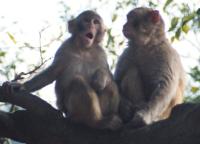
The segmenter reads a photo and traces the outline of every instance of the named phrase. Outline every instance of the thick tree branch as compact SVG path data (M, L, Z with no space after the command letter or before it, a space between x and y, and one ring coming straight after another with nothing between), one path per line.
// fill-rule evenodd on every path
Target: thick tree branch
M41 115L47 115L49 112L51 115L55 115L57 116L61 114L58 110L55 109L49 104L45 101L36 96L25 91L16 92L9 96L6 96L3 92L2 87L0 87L0 101L3 102L8 102L15 105L21 106L21 107L26 109L36 114Z
M32 95L25 92L21 92L16 94L6 101L22 106L28 109L23 111L18 111L14 113L10 113L0 112L0 137L7 137L30 144L95 144L152 144L175 144L179 143L184 144L200 144L200 127L199 123L200 117L200 104L183 104L178 106L174 109L170 118L139 129L133 129L125 127L121 129L116 131L104 130L99 130L90 128L86 126L80 124L76 124L72 122L68 119L60 116L60 112L56 110L48 104L42 100ZM0 91L0 99L2 100L1 96L2 96ZM27 104L22 104L25 102Z

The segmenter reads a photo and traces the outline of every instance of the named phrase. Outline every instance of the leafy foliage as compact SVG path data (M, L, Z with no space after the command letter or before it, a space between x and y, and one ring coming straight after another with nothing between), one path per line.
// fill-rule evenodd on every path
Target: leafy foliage
M171 32L175 33L174 34L171 38L172 41L176 40L175 39L179 40L183 34L183 33L187 34L192 28L192 31L199 31L200 25L199 19L200 20L199 8L197 9L193 8L193 9L186 3L179 4L179 3L172 0L167 0L163 8L164 12L166 12L171 18L171 25L168 31ZM181 13L174 14L171 11L172 8L175 9Z
M200 82L200 71L198 67L197 66L193 68L192 67L190 75L196 82Z
M189 95L185 97L185 102L187 102L200 103L200 70L198 66L196 66L192 68L190 73L189 74L194 81L195 83L194 85L190 87L190 91Z

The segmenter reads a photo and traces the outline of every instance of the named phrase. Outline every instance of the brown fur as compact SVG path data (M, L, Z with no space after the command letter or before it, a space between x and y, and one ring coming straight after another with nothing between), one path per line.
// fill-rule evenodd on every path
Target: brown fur
M123 34L127 37L129 41L128 48L123 52L118 61L115 73L115 78L119 87L122 98L120 106L120 115L126 123L131 121L133 126L148 124L161 119L168 117L170 113L172 108L176 105L181 103L183 99L183 93L185 85L185 74L179 57L177 53L171 46L165 36L164 27L164 23L161 17L158 12L149 8L141 7L133 10L128 13L127 17L127 21L123 28Z
M69 21L68 25L69 27L69 31L72 35L69 39L64 42L57 51L53 62L48 68L41 73L37 75L31 80L24 83L24 87L29 91L34 91L39 89L47 85L55 80L57 82L55 87L57 99L57 104L58 108L67 114L73 121L83 123L96 128L107 128L114 129L118 128L121 122L117 114L119 102L119 96L117 87L113 79L106 60L106 55L102 48L100 44L104 36L105 31L105 27L101 18L98 14L92 11L85 11L76 18Z

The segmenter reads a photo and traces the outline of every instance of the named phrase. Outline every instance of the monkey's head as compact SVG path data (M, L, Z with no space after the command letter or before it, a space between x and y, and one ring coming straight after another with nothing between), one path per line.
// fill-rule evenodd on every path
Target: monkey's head
M89 10L83 12L74 19L70 20L68 23L68 29L69 31L76 40L78 40L78 44L79 42L81 46L85 48L90 48L94 45L96 45L101 42L104 36L106 29L102 19L96 12Z
M132 10L127 14L127 21L124 25L123 28L123 32L124 36L134 43L137 44L142 45L146 45L154 39L159 39L161 35L163 38L164 34L164 25L163 18L162 20L160 13L159 15L159 11L144 7L140 7Z

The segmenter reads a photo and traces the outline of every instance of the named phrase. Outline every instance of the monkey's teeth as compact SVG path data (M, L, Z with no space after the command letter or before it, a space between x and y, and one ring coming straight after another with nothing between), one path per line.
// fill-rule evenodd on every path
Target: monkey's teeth
M86 36L87 37L90 39L94 38L93 37L93 34L91 33L87 33Z

